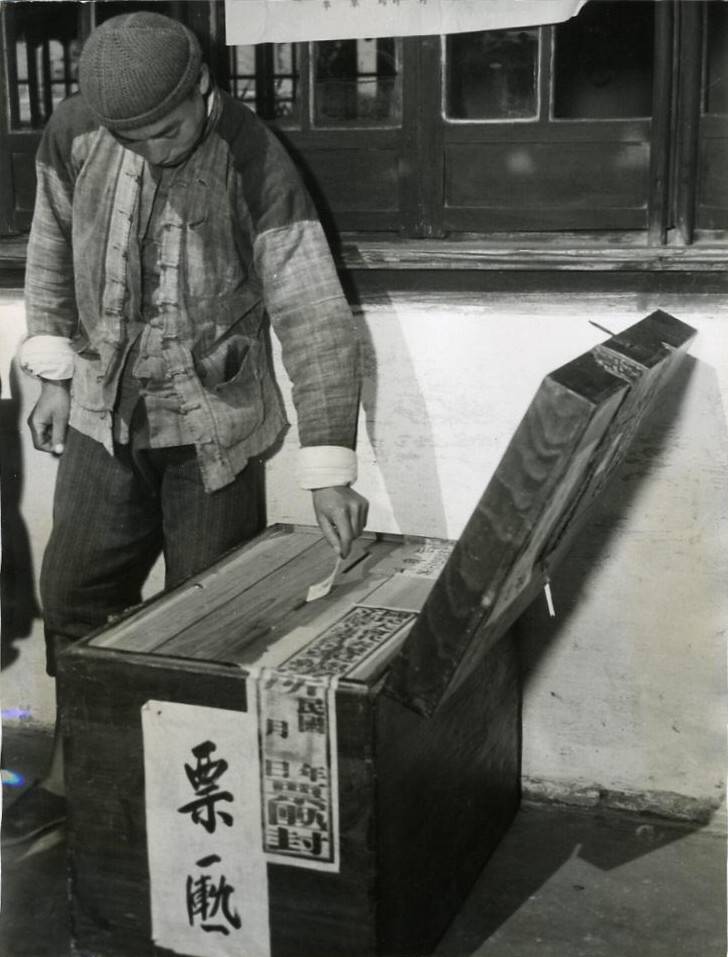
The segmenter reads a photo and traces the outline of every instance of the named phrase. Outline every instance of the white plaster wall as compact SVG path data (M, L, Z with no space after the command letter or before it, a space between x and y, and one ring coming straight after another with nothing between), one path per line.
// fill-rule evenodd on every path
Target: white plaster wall
M523 772L525 779L557 786L675 794L709 804L722 796L725 712L724 622L728 619L728 468L728 433L725 414L728 389L728 298L715 296L567 295L413 297L410 293L371 300L357 314L366 370L359 440L360 476L357 488L371 500L369 528L457 538L544 374L607 337L588 318L617 332L659 306L697 327L699 334L688 360L616 481L612 492L553 581L558 617L552 622L539 602L520 624L525 676ZM28 708L37 722L53 720L53 688L44 676L41 632L37 626L30 637L16 642L20 657L2 674L2 709ZM23 442L25 482L21 510L30 533L36 570L49 529L54 463ZM268 465L268 521L312 523L309 495L295 488L295 428ZM0 303L0 357L22 332L22 306L8 298ZM27 418L36 388L27 379L21 383L22 419ZM276 356L282 389L290 408L289 387Z
M616 332L661 307L699 330L690 354L633 447L633 452L553 583L558 618L549 620L544 602L536 603L519 624L526 685L523 720L523 776L528 787L563 795L577 787L588 791L649 792L654 807L681 811L680 795L707 806L721 801L724 791L726 697L724 636L728 613L728 439L725 410L728 397L728 298L715 296L576 295L454 297L450 294L418 301L400 295L365 307L358 318L369 368L360 431L360 491L371 499L370 528L457 538L486 485L543 376L607 337L588 319ZM312 522L308 497L291 486L296 448L294 429L269 469L269 520Z

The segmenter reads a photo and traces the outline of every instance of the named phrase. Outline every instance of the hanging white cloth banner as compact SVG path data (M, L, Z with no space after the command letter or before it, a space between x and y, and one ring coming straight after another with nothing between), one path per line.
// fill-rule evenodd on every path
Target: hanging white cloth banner
M442 34L531 26L560 22L575 15L587 0L225 0L226 28L226 44L231 45L245 45L258 43Z

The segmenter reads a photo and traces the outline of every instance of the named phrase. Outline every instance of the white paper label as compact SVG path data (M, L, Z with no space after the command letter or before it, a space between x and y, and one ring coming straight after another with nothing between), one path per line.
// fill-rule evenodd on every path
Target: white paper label
M306 677L274 671L262 671L260 678L260 720L262 753L263 831L264 847L270 860L288 865L335 872L339 870L337 738L336 731L335 680Z
M151 888L152 935L156 945L197 957L271 957L267 873L261 838L261 781L258 736L257 691L253 680L247 682L248 712L241 712L151 700L141 709L144 749L147 841Z
M407 557L402 560L400 571L404 574L419 576L435 579L440 575L454 548L454 543L434 540L426 540L418 545L408 553Z

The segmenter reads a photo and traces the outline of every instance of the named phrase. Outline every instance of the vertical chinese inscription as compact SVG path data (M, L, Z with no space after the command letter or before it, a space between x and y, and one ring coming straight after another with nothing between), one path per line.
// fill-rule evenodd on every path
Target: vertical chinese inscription
M150 700L142 709L147 837L153 941L157 947L196 957L270 957L270 940L267 868L261 840L261 776L256 682L247 680L245 696L248 710L244 712Z
M212 741L204 741L191 749L196 762L194 767L186 762L184 766L187 777L196 795L194 799L178 809L180 813L190 814L193 822L201 824L209 833L214 833L218 816L226 826L232 826L233 820L231 813L216 808L218 802L233 802L233 796L229 791L221 790L218 780L227 769L228 765L224 759L212 760L210 755L218 748Z
M241 918L230 902L236 888L228 880L223 868L222 858L217 853L210 853L195 862L197 868L202 869L200 873L188 874L185 885L187 913L190 925L194 926L199 918L199 926L203 932L229 935L231 930L241 930ZM232 827L235 819L229 811L218 808L218 802L234 802L234 795L221 787L220 780L228 769L228 762L221 758L213 760L212 755L218 748L213 741L205 740L190 749L195 761L194 765L185 762L184 769L195 798L178 808L178 813L190 816L190 823L203 827L211 836L216 831L218 820L227 827ZM219 867L219 875L210 873L214 864Z
M265 852L282 863L338 871L338 796L337 789L334 682L276 672L264 672L260 679L262 804L263 810L263 844Z
M237 930L241 929L241 919L237 911L232 908L230 898L235 889L227 880L224 872L218 877L204 871L222 863L221 858L214 853L197 861L196 866L204 870L200 874L188 875L186 885L187 908L190 925L194 925L198 917L203 931L208 932L215 931L229 936L230 928Z

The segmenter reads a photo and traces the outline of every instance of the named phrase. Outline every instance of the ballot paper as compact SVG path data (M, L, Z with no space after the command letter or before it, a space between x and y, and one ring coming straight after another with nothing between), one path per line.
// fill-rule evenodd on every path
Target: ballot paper
M337 577L346 573L366 557L369 553L363 544L359 542L354 542L348 556L344 559L340 556L336 557L332 570L328 576L321 581L310 586L307 593L306 601L311 602L327 596L335 585Z
M329 594L333 586L336 577L342 566L342 560L341 556L337 556L331 573L323 580L310 586L307 593L306 601L309 602L322 598Z

